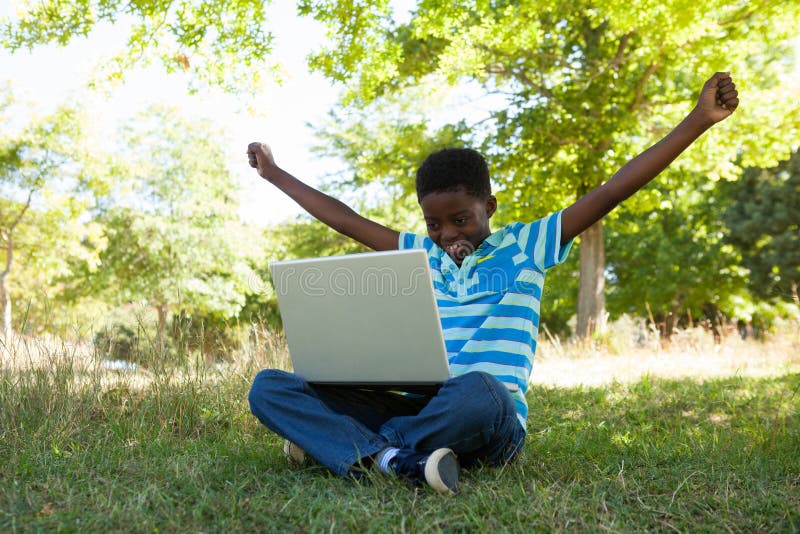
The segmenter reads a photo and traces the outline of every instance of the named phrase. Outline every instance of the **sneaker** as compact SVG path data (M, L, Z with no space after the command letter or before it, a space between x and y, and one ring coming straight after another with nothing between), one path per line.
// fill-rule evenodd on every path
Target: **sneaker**
M283 452L289 464L294 465L300 465L304 463L306 459L306 455L305 451L294 443L288 440L284 440L283 448Z
M429 454L421 453L407 449L401 449L389 463L390 468L399 476L417 484L427 484L440 493L452 495L458 493L458 482L460 466L453 451L447 448L440 448Z

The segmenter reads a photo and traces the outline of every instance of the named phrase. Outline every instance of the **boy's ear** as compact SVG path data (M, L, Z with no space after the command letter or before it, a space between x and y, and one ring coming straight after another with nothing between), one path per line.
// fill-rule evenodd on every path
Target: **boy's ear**
M497 208L497 201L495 195L489 195L486 201L486 209L487 217L490 219L495 212Z

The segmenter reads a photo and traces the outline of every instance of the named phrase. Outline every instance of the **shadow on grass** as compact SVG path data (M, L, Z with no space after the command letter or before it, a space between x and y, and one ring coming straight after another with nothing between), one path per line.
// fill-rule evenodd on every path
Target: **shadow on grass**
M645 378L636 384L593 388L531 388L528 443L519 461L502 469L482 468L464 472L461 495L447 499L382 476L371 476L361 482L338 479L319 467L289 468L280 452L280 440L260 426L249 413L245 398L249 383L241 376L212 384L188 380L180 384L154 383L143 389L119 385L109 389L76 385L68 372L51 371L22 375L2 374L0 384L0 530L162 531L315 531L564 530L685 530L782 531L800 529L800 420L800 374L764 379L736 377L702 382Z

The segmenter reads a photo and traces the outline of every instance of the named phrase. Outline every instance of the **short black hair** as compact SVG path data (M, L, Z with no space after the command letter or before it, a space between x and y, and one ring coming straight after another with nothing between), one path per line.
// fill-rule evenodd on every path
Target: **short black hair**
M462 190L468 194L481 198L485 198L492 194L488 168L485 158L478 151L467 148L445 148L429 155L418 169L416 177L416 189L418 200L431 193L445 192Z

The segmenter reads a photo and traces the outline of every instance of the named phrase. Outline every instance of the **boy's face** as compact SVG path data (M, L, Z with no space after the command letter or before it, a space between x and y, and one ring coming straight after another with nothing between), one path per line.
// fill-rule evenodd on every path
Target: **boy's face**
M485 198L473 196L461 190L454 191L430 193L420 199L420 204L426 223L429 237L452 258L457 265L461 265L463 258L475 250L490 233L489 220L497 208L496 198L491 195Z

